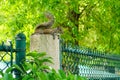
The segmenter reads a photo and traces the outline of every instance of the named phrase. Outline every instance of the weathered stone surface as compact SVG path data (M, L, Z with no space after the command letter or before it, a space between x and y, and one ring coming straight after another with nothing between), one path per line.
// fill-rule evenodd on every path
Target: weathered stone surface
M50 66L56 70L60 69L60 65L59 54L60 53L59 42L58 36L56 33L55 38L54 40L53 35L49 34L35 34L31 36L30 45L30 49L31 51L46 52L47 54L47 56L49 56L53 58L53 63L55 64L50 64Z

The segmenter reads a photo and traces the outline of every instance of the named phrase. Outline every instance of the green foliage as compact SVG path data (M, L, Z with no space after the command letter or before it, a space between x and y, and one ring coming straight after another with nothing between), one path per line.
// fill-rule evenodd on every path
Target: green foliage
M119 16L120 10L120 1L118 0L74 0L70 1L58 0L48 0L50 1L42 0L18 0L12 1L14 0L1 0L0 5L0 31L1 34L0 35L1 36L0 40L4 40L8 39L8 37L13 40L14 36L19 32L24 32L27 37L27 46L31 45L30 44L30 38L29 40L30 35L34 32L35 25L42 22L46 21L45 17L43 16L43 12L48 11L52 12L55 17L55 23L53 27L55 27L59 26L63 27L64 33L63 35L62 33L62 39L63 37L66 42L68 41L72 41L71 42L78 45L87 46L91 48L104 51L109 52L119 53L120 44L119 39L120 41L120 34L119 36L120 30L120 26L119 22L120 18ZM27 49L28 51L30 50L28 49Z
M6 72L4 73L1 72L2 78L0 80L16 80L12 75L11 72L12 71L16 69L20 71L21 73L21 77L18 79L17 80L86 80L85 78L75 75L69 73L67 76L66 73L64 71L60 70L56 71L48 66L47 64L49 63L53 63L52 62L50 57L46 57L46 54L44 53L31 52L27 54L27 60L29 60L23 63L25 64L21 64L22 66L22 68L18 67L20 66L14 65L6 70Z

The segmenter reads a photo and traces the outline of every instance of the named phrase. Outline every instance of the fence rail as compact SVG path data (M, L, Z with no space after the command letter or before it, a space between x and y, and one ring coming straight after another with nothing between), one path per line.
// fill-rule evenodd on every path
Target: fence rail
M86 77L90 80L119 80L120 78L120 55L110 54L105 53L98 51L89 49L89 48L82 47L78 46L80 47L73 46L69 44L66 44L62 43L62 48L61 59L62 63L61 61L61 66L64 71L66 71L66 73L70 72L74 74L80 75Z

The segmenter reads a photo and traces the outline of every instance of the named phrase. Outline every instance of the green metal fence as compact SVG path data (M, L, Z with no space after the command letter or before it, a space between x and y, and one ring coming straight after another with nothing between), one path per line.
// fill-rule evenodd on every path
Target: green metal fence
M74 46L69 44L65 44L62 42L61 59L61 67L66 73L71 72L71 73L79 75L85 77L89 80L120 80L120 55L117 55L105 53L87 48L79 46Z
M20 33L16 35L15 40L16 46L15 44L15 48L14 50L13 45L11 41L9 41L9 45L6 45L3 41L2 44L0 46L0 52L1 50L0 55L0 70L4 72L6 69L14 64L16 64L21 67L20 63L21 64L23 60L24 59L25 59L26 45L26 38L24 34L22 33ZM14 71L15 74L14 74L16 78L19 78L20 76L20 72L17 70Z

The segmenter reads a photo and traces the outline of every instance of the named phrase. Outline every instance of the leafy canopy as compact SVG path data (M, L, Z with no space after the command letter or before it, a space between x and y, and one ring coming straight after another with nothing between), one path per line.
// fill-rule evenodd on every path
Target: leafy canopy
M43 12L48 11L52 12L55 17L55 23L53 27L61 26L63 28L64 32L64 34L62 34L62 39L63 37L66 42L70 41L75 44L85 46L87 46L91 48L108 52L119 53L120 53L120 34L119 36L120 32L120 16L120 0L67 0L69 1L63 0L1 0L0 3L0 37L1 35L0 40L5 40L9 38L13 40L16 33L23 32L27 37L27 46L29 46L30 38L29 40L30 35L34 32L34 27L35 29L36 24L46 21L46 19L43 15Z

